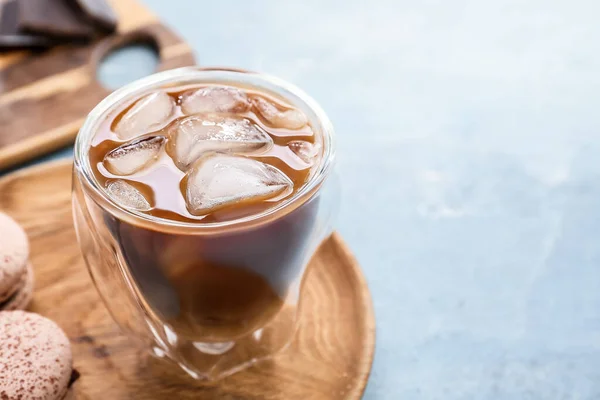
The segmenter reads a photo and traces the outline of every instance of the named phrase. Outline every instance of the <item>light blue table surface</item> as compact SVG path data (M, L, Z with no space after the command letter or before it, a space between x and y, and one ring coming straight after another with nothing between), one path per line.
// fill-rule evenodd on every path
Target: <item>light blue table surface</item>
M332 119L338 134L338 162L344 194L337 227L356 254L367 277L373 297L377 322L376 357L364 399L421 399L425 400L508 399L600 399L600 3L593 0L469 0L221 1L147 0L148 4L194 46L200 64L235 66L274 74L299 85L318 100ZM119 81L147 57L142 54L124 68L106 67L101 73ZM70 154L68 149L52 157Z

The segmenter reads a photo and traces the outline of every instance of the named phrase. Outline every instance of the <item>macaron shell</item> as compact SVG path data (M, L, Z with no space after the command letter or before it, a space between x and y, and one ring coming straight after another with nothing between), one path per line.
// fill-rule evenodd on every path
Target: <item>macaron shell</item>
M20 277L18 282L12 287L7 291L3 293L0 293L0 309L4 308L3 307L3 303L7 302L11 297L14 297L15 293L19 292L25 285L27 281L28 277L27 270L24 270Z
M27 271L23 280L24 281L16 296L4 305L0 311L5 311L22 310L26 309L31 301L33 296L34 280L34 273L31 264L28 264Z
M17 399L61 400L65 397L72 371L72 355L69 341L64 332L53 322L37 314L20 311L1 311L0 316L0 370L0 398Z
M27 261L29 257L29 242L26 234L22 228L10 217L0 211L0 294L4 295L12 290L22 276L25 271Z

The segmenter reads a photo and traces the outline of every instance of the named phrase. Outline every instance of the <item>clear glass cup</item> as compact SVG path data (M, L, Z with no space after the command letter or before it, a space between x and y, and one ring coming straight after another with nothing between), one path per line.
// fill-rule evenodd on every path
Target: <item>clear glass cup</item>
M266 75L236 70L188 67L158 73L130 84L112 93L91 111L78 135L75 146L73 181L73 211L78 240L93 281L112 316L124 331L157 357L173 361L195 379L216 379L238 371L261 359L270 357L290 343L298 324L299 308L302 302L301 285L309 261L320 243L330 233L333 214L337 207L339 192L336 181L331 177L334 158L334 132L330 121L317 103L293 85ZM231 221L216 223L192 223L161 219L121 207L108 196L94 177L88 155L91 140L102 121L117 106L138 97L149 89L193 83L231 84L250 88L283 98L306 114L314 131L323 137L323 156L316 172L307 184L290 199L262 213Z

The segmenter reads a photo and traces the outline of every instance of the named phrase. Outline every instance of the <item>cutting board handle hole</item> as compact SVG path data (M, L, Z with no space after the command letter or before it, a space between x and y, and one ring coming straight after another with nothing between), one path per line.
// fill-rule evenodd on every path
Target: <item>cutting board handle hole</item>
M159 56L157 47L155 43L144 41L137 41L139 42L127 43L113 48L103 55L96 69L96 78L103 86L110 90L113 90L133 81L151 74L155 72L159 63Z

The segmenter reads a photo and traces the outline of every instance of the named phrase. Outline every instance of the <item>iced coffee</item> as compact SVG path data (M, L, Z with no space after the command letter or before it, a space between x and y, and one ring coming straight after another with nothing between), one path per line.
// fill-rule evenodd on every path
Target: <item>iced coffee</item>
M283 348L292 339L305 291L301 289L310 259L329 230L337 193L329 178L333 157L333 129L320 107L300 89L273 77L240 71L193 68L162 72L133 83L109 95L90 114L78 135L75 147L73 210L79 242L93 281L110 312L123 330L159 358L169 358L194 378L216 378L232 373Z

